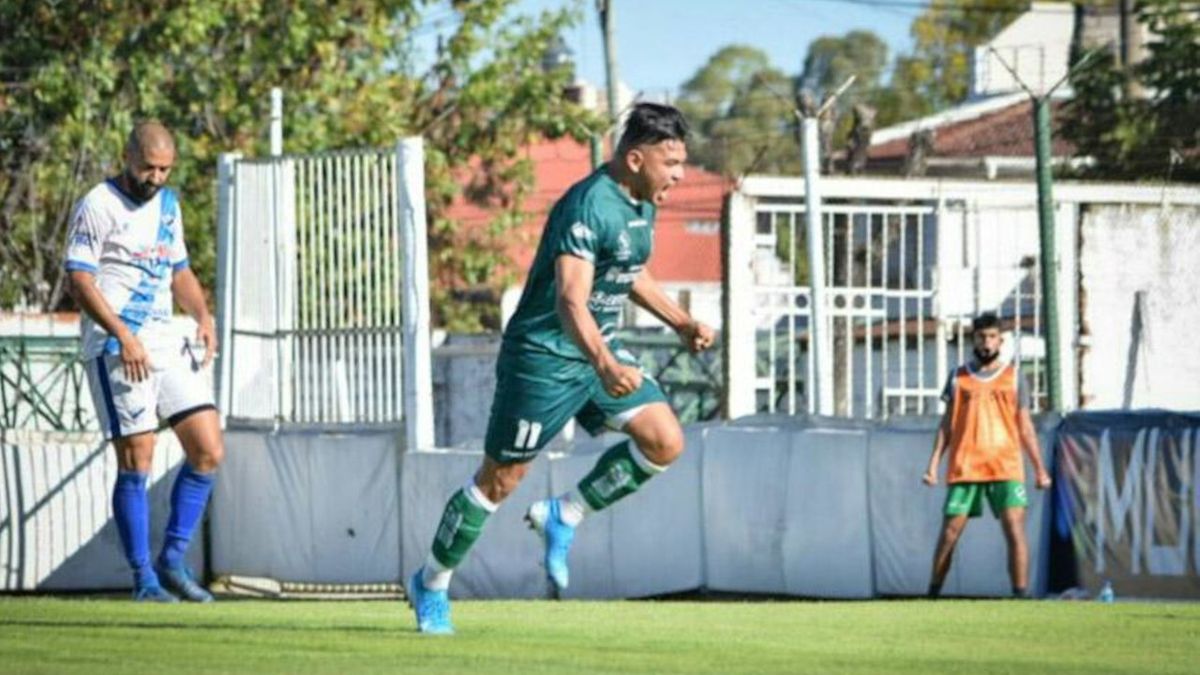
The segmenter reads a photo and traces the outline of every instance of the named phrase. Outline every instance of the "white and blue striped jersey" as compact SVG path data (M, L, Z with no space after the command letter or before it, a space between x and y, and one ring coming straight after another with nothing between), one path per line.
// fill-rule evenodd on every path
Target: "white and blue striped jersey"
M72 214L65 260L66 270L83 270L93 273L102 295L124 324L146 344L168 337L168 328L173 309L171 286L173 273L188 266L181 212L177 195L171 188L162 188L147 202L139 203L123 193L112 179L96 186L78 202ZM82 322L83 358L93 358L103 353L117 354L120 348L116 339L85 315Z

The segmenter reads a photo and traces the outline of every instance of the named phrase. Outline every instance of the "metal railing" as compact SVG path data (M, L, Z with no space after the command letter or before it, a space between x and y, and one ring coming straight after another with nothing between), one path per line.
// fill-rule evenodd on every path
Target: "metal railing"
M75 337L29 336L0 336L0 428L67 431L91 430L94 425L95 415L87 385L83 364L79 361L79 339Z

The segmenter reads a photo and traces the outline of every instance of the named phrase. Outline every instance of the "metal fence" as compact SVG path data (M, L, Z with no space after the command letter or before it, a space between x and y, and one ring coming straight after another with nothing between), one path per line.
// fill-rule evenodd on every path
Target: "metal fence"
M832 345L833 415L866 418L939 413L943 408L940 395L949 372L971 356L970 321L986 310L999 314L1006 337L1004 357L1018 360L1031 385L1034 412L1046 406L1044 323L1041 310L1038 222L1032 185L921 180L822 178L822 215L828 334ZM728 278L726 297L728 415L755 413L816 414L813 374L816 349L810 349L811 296L802 180L750 176L731 197L725 262ZM1084 203L1118 198L1101 187L1072 187L1057 204L1059 279L1074 279L1078 212ZM1072 386L1075 364L1069 343L1062 347L1063 381ZM1078 299L1076 284L1060 284L1059 306L1075 307ZM1060 334L1075 334L1073 311L1060 316ZM1123 197L1144 200L1149 195L1127 190Z
M220 372L222 407L232 417L302 423L392 424L407 420L429 402L428 298L421 145L417 140L403 142L391 150L365 150L248 160L232 156L221 159L220 298L226 349Z
M861 205L829 204L823 211L828 313L833 346L834 411L840 416L878 417L879 409L903 408L923 412L938 395L935 369L926 368L926 340L932 312L933 279L925 260L932 254L934 211L929 206ZM816 351L808 349L811 306L803 205L765 202L756 209L754 309L757 344L763 345L755 365L760 411L816 414L815 397L810 395ZM916 363L905 358L911 351Z

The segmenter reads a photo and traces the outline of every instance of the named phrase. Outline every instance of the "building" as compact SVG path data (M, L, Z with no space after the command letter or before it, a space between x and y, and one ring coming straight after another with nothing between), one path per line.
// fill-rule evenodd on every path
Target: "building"
M729 181L720 176L695 167L688 167L683 183L673 190L667 203L660 209L655 235L655 249L648 268L665 290L702 320L714 326L720 326L721 259L720 228L723 199L731 187ZM535 254L546 218L555 201L572 185L591 171L590 147L570 138L534 142L521 151L533 165L535 183L532 193L524 202L525 219L511 235L508 256L519 275L517 285L505 292L502 302L506 318L515 307L524 276ZM447 212L447 217L466 229L487 227L499 207L478 204L460 196ZM630 311L628 325L640 327L658 325L656 320L641 310Z
M868 151L867 172L878 174L922 175L973 178L1029 178L1035 170L1033 107L1028 92L1043 95L1051 90L1052 156L1054 164L1087 165L1088 158L1077 157L1074 146L1058 134L1064 103L1074 96L1067 81L1072 45L1076 43L1086 48L1111 44L1124 58L1136 61L1144 57L1147 29L1130 16L1122 23L1118 1L1105 5L1076 6L1072 3L1032 2L1030 8L988 42L974 49L969 100L950 109L874 131Z

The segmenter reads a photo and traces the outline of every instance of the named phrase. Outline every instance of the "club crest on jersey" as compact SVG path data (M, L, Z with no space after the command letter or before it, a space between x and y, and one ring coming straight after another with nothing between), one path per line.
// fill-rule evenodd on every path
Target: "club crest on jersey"
M632 257L632 248L628 232L622 231L617 238L617 247L614 255L617 260L625 261Z

